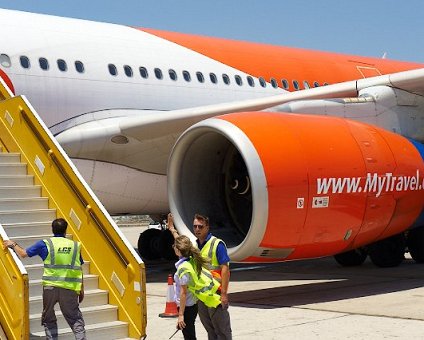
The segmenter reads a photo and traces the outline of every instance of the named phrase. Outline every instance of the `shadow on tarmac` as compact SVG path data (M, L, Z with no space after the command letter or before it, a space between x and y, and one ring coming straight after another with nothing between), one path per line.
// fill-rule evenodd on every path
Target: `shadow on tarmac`
M369 260L359 267L341 267L331 258L318 259L268 264L231 264L230 295L231 305L245 307L270 309L275 308L299 306L317 303L330 302L410 290L424 286L424 264L416 264L412 259L406 259L399 267L391 268L377 268ZM175 272L174 262L162 260L145 262L147 283L162 282L166 283L167 275ZM260 287L270 282L273 282L272 287Z

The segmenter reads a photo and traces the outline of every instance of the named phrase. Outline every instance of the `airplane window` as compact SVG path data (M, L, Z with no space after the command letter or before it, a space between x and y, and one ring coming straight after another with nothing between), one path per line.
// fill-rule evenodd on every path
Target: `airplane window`
M303 81L303 84L305 89L309 89L310 87L309 83L307 82L309 81Z
M249 76L247 76L247 80L250 87L254 87L255 85L253 77Z
M84 73L85 70L84 65L82 62L77 60L76 62L75 60L75 68L78 73Z
M2 66L7 68L11 66L11 62L10 57L6 54L0 54L0 63Z
M235 80L238 85L241 86L243 85L242 79L239 75L235 75Z
M229 85L230 83L230 79L228 75L227 74L223 74L222 77L225 84Z
M210 79L212 83L217 84L218 80L216 75L214 73L210 73L210 75L209 73Z
M318 82L316 81L312 84L314 84L314 87L319 87L320 86Z
M204 77L202 73L200 72L196 72L196 74L197 78L200 83L204 83Z
M270 81L273 88L278 88L278 84L277 81L273 78L271 78Z
M21 56L20 59L20 63L23 68L28 69L30 68L30 62L29 58L25 56Z
M189 82L191 81L191 77L189 72L187 71L183 71L183 76L186 81Z
M175 70L171 69L169 69L169 77L174 81L178 80L177 79L177 74Z
M40 68L44 70L48 70L49 68L49 64L47 59L45 58L39 58L39 64Z
M144 67L140 67L139 70L141 77L146 79L147 77L148 79L148 72L146 68Z
M124 71L128 78L129 77L133 77L133 72L131 66L127 65L124 65Z
M282 84L284 89L288 90L289 88L289 83L286 79L282 79Z
M154 71L156 78L160 80L164 77L163 76L161 69L157 68L155 68Z
M259 78L259 82L261 86L265 88L266 86L266 82L264 78L260 77Z
M324 81L323 86L325 86L329 85L326 81L325 83Z
M110 64L108 65L109 73L113 76L117 76L118 72L116 66L114 64Z
M299 84L297 80L293 80L293 84L294 88L296 91L299 90Z
M67 65L65 61L66 60L60 59L57 60L57 65L60 71L64 72L67 71Z

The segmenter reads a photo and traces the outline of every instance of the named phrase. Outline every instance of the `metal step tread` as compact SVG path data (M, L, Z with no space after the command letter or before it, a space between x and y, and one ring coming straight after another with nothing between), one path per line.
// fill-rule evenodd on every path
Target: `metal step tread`
M40 185L34 185L26 184L24 185L0 185L0 190L5 189L9 190L12 189L29 189L36 188L38 189L43 187Z
M10 201L12 202L19 201L36 200L48 201L47 200L49 199L46 197L27 197L29 198L21 197L13 197L9 198L0 198L0 204Z
M85 297L87 297L87 295L104 294L109 292L107 290L97 289L91 289L84 292ZM30 296L29 298L29 302L43 301L42 300L42 296L40 295L36 295L38 296Z
M110 321L112 322L108 322L93 324L85 325L86 334L87 332L105 329L110 329L124 327L128 327L128 323L121 321ZM59 335L72 334L72 332L70 328L64 328L62 329L58 329L58 333ZM45 333L46 332L43 331L39 332L31 333L31 337L45 337Z
M33 210L24 210L6 211L0 211L0 214L20 213L21 215L22 213L24 214L38 212L42 211L45 212L54 212L57 210L55 209L35 209Z
M1 225L5 228L23 228L27 227L29 228L41 225L47 225L51 227L52 222L50 221L41 221L37 222L18 222L8 223L4 223Z
M116 305L106 304L105 305L101 305L91 306L84 307L80 306L80 309L83 315L86 314L96 312L103 310L118 310L118 308ZM29 317L31 319L41 319L42 313L37 313L33 314L30 314ZM58 316L62 315L62 311L58 310L56 311L55 312L57 316Z

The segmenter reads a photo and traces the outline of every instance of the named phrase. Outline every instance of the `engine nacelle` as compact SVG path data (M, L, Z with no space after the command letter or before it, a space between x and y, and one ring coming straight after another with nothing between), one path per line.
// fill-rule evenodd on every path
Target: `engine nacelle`
M408 229L420 215L424 202L424 167L421 146L401 136L373 126L336 117L264 112L248 112L227 115L205 120L193 126L181 135L172 152L168 167L168 197L176 224L181 232L194 238L191 229L194 212L210 216L212 233L226 241L232 261L271 262L332 255L360 247Z

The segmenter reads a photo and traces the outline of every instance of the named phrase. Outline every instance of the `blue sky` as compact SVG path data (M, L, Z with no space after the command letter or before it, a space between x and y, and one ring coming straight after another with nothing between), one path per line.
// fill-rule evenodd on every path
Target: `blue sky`
M424 10L424 0L356 0L352 1L342 0L215 0L211 1L199 0L130 0L119 1L97 0L75 0L71 1L49 0L18 0L4 1L0 0L0 8L4 8L109 22L141 27L145 27L235 39L345 53L368 56L380 57L386 52L388 58L411 61L424 62L424 24L422 23Z

